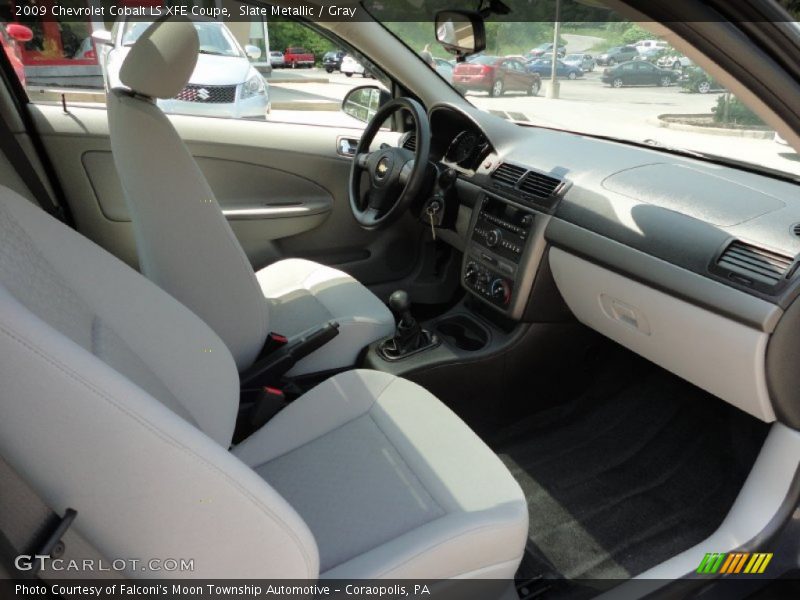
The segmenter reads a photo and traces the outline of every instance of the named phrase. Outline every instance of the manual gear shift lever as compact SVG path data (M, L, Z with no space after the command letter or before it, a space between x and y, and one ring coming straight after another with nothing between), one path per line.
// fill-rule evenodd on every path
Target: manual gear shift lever
M416 324L415 320L411 314L410 310L411 304L407 293L403 290L397 290L389 297L389 306L392 311L398 318L398 325L402 324L406 327L408 327Z
M436 338L430 332L423 330L410 311L411 303L407 292L398 289L389 297L389 305L397 320L397 325L394 337L383 342L380 347L381 353L390 360L396 360L416 351L423 349L436 343Z

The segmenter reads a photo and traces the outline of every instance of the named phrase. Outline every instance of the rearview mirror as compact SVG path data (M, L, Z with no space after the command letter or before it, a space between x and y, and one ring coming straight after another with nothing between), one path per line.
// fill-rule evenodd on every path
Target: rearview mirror
M112 45L112 39L111 32L107 30L103 29L97 29L92 32L91 36L95 44L108 45Z
M437 41L443 46L446 51L456 55L461 58L484 50L486 46L485 26L483 18L476 11L448 10L436 13L435 32Z
M261 49L254 45L246 45L244 49L246 54L249 59L253 60L257 60L261 55Z
M375 86L361 86L351 89L345 96L342 103L342 111L346 114L362 122L369 122L383 104L387 102L390 98L389 93Z

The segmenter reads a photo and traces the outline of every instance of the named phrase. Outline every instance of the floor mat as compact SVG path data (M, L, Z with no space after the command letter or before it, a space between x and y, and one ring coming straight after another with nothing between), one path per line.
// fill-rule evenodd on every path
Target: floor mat
M587 389L572 401L495 432L488 441L520 483L528 499L530 518L529 547L519 573L520 578L627 579L703 540L719 526L747 476L768 429L766 425L647 362L631 357L604 363Z

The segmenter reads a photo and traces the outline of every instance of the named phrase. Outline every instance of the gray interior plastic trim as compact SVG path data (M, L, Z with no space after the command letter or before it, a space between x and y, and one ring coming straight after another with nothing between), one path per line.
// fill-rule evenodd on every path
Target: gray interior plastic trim
M770 334L775 328L783 312L780 307L761 299L742 292L680 267L558 218L552 218L545 235L553 245L574 253L591 262L602 265L652 287L720 315Z
M674 211L722 227L730 227L783 208L787 205L776 197L729 179L684 165L665 163L653 163L619 171L609 176L601 183L604 188L645 203Z
M582 323L699 387L766 422L775 420L765 376L765 358L768 334L726 318L609 270L557 248L552 248L549 253L549 261L554 279L562 296L572 312Z

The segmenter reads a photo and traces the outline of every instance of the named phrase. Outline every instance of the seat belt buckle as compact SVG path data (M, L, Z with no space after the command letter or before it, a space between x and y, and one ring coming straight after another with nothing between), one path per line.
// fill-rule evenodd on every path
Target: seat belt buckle
M274 332L270 332L267 336L263 347L260 356L264 357L284 346L289 342L288 338L281 334Z
M34 556L48 556L52 558L58 558L62 556L66 550L65 542L61 541L77 515L77 511L71 508L67 508L63 517L58 518L52 531L34 553ZM41 567L41 562L37 561L32 571L33 575L37 574Z
M250 424L255 430L260 428L288 404L284 392L279 388L271 386L264 386L261 389L250 416Z

